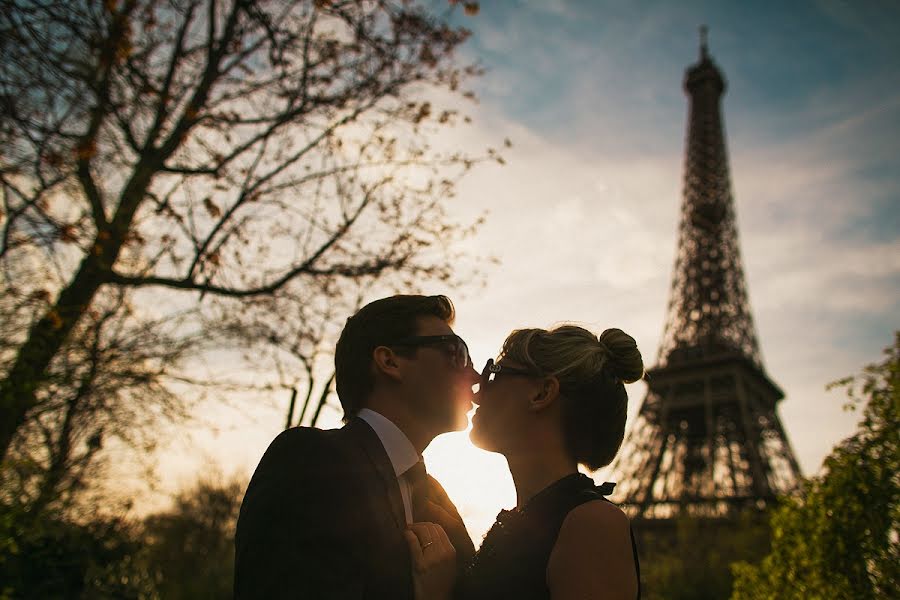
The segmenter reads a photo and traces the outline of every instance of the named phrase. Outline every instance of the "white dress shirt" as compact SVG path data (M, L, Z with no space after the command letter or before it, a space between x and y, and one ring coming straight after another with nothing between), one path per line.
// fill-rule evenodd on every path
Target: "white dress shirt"
M366 408L361 408L357 416L371 426L380 440L388 456L396 476L402 497L407 525L412 522L411 487L405 473L418 462L421 458L406 435L391 421L376 411Z

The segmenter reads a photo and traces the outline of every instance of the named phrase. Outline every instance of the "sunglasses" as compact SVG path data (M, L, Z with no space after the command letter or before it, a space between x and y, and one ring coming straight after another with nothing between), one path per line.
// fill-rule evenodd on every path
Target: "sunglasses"
M495 380L497 376L501 374L535 376L535 373L529 370L521 368L517 368L506 365L500 365L495 363L493 359L488 359L486 364L481 374L481 387L485 386Z
M416 347L431 346L436 346L441 348L447 352L451 359L451 364L458 369L463 369L472 365L472 361L466 344L457 334L450 334L446 335L413 336L392 342L387 345L396 346Z

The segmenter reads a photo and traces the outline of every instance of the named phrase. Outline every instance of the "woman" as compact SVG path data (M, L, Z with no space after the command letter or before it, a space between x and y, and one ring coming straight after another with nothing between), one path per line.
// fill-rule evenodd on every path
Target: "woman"
M599 337L580 327L565 324L550 331L539 329L516 330L505 341L498 361L489 360L483 373L470 438L476 446L505 455L516 487L517 505L513 510L501 512L461 580L455 583L456 597L466 600L505 598L598 599L632 599L640 595L637 556L627 516L602 496L611 492L613 483L596 488L592 480L576 470L579 463L595 470L611 462L623 441L628 397L623 384L639 380L644 374L642 358L632 337L617 329L608 329ZM417 590L428 589L432 598L451 597L441 546L423 554L417 544L411 543Z

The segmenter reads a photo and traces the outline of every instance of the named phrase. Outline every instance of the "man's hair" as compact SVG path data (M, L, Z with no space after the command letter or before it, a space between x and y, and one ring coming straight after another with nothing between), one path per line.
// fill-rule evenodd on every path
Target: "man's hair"
M373 350L380 345L389 345L393 342L416 334L419 317L436 316L451 325L456 315L451 300L445 296L397 295L374 301L366 305L347 320L336 346L335 355L335 379L337 392L344 411L344 422L357 414L374 388L375 380L371 367Z

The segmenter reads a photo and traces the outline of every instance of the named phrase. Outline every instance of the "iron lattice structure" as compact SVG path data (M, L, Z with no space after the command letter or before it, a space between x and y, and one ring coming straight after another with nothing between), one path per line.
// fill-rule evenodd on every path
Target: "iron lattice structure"
M776 410L776 404L785 395L764 371L750 308L741 260L720 104L727 82L707 52L706 40L702 38L699 62L687 69L683 83L689 104L682 212L677 253L665 327L656 366L648 371L648 392L613 470L620 483L616 497L635 518L665 519L684 512L694 516L728 517L746 505L761 508L796 488L801 473Z

